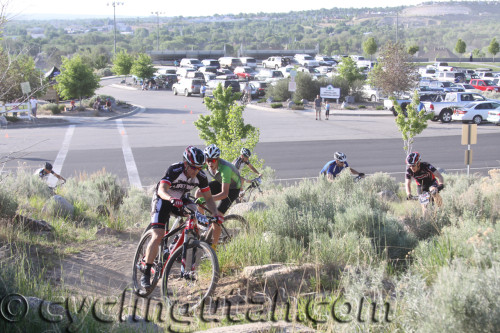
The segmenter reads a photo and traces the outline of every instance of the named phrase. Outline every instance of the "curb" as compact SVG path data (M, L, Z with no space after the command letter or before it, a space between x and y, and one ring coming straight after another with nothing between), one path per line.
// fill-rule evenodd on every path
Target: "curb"
M364 111L354 110L350 111L338 110L330 110L330 116L389 116L394 117L393 113L387 110L373 111ZM276 109L268 107L251 104L247 104L244 106L254 109L266 111L277 112L292 112L297 113L304 112L314 114L315 110L313 109L295 110L284 108L276 108ZM324 110L321 111L324 113Z

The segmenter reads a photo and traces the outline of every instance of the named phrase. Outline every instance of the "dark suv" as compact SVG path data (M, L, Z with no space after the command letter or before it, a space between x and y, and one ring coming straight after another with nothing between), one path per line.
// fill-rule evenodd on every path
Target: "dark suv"
M213 96L213 90L215 90L218 86L220 84L225 88L232 87L232 92L240 92L240 86L238 81L236 80L230 80L216 79L214 80L209 80L206 84L206 96Z

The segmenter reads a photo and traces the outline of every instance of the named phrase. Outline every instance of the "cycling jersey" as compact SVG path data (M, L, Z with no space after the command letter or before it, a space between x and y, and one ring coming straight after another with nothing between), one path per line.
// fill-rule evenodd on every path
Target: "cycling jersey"
M334 176L332 177L336 177L345 167L348 167L348 163L346 162L345 161L343 166L338 166L336 160L332 160L332 161L327 162L320 172L321 175L330 174Z
M236 168L238 170L240 170L243 163L247 165L251 164L248 162L250 161L245 161L240 155L239 157L235 159L232 163Z
M234 165L223 159L219 159L218 166L218 170L217 168L215 175L210 168L207 169L211 176L218 182L222 184L230 183L230 189L241 189L241 180L240 175L238 169Z
M425 162L421 162L420 165L419 170L415 172L412 171L410 167L407 168L405 178L408 179L414 178L417 184L423 186L423 191L428 191L431 186L437 186L437 182L433 173L437 169L429 163Z
M166 192L173 198L181 198L186 193L197 187L201 188L201 192L206 192L210 190L207 177L203 171L199 171L195 178L188 178L184 172L185 168L183 161L172 165L168 168L165 174L156 186L152 201L151 216L151 222L153 228L158 227L164 228L169 219L170 213L181 215L180 211L173 206L170 201L162 199L158 194L159 185L165 183L170 186Z
M52 169L50 172L46 172L44 168L42 168L38 170L34 173L36 174L42 179L46 179L49 175L54 173L54 172Z

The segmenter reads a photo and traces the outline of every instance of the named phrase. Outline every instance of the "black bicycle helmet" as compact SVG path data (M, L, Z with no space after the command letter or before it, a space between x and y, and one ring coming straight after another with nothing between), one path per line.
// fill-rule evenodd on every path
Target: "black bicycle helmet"
M251 152L250 150L246 148L242 148L240 152L240 154L244 156L249 158L251 156Z
M53 169L52 163L51 165L48 161L47 163L46 161L45 166L44 168L50 171Z
M346 158L347 159L345 154L341 152L335 152L334 157L335 160L341 162L346 162Z
M413 152L409 154L408 155L406 159L406 164L409 165L415 165L420 162L420 160L421 158L419 153L417 152Z
M198 148L192 146L188 146L185 150L183 154L184 160L190 165L196 167L201 167L204 165L205 161L205 157L203 151Z

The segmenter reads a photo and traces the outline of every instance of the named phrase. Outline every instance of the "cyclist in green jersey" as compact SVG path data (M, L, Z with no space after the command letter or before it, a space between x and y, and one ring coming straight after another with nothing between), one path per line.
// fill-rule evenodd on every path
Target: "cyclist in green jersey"
M220 202L217 208L220 214L224 215L232 204L239 196L241 185L241 181L239 172L234 165L227 161L220 158L221 152L219 148L213 144L205 148L204 152L205 154L208 173L215 179L209 183L209 185L214 201L220 201ZM221 232L221 228L217 223L214 227L212 243L212 247L215 249ZM201 192L197 190L195 197L201 197Z

